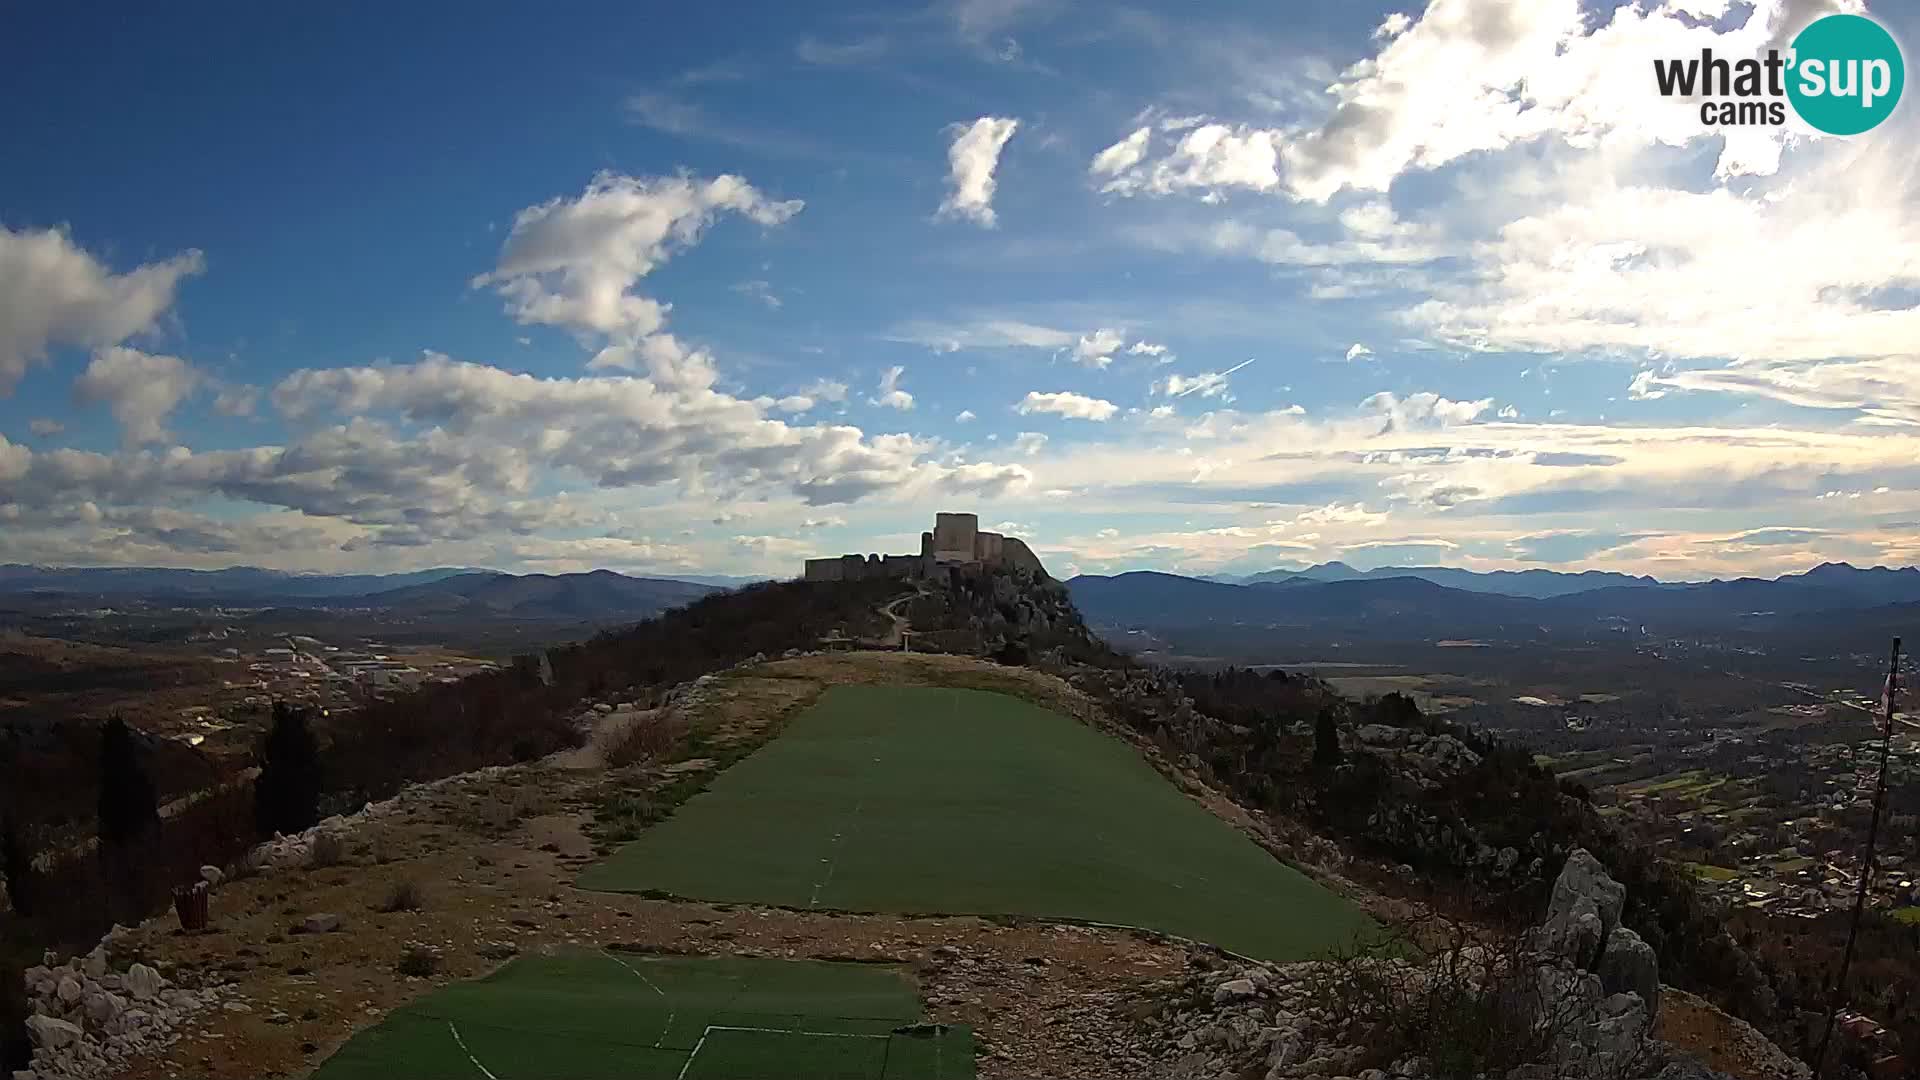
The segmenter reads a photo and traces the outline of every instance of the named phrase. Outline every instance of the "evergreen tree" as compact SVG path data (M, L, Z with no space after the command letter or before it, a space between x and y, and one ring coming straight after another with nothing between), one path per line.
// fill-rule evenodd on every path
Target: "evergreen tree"
M23 840L17 821L10 815L0 829L0 869L4 870L9 901L14 911L21 916L33 915L32 884L32 857Z
M1339 765L1341 756L1335 713L1330 709L1322 709L1318 715L1315 728L1313 762L1316 767L1324 768Z
M149 836L160 826L156 791L141 759L142 755L131 730L120 717L114 716L103 727L100 760L100 784L98 800L98 834L104 848L124 848Z
M254 785L256 823L262 835L297 833L314 825L319 819L318 806L322 785L318 751L308 724L308 710L276 701L273 708L273 724L263 747L261 771Z

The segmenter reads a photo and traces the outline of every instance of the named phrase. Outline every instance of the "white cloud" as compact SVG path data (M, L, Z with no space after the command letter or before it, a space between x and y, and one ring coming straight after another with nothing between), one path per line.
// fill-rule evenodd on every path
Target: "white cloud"
M1095 156L1090 166L1090 172L1096 176L1115 176L1137 165L1145 156L1151 133L1151 127L1142 126L1120 141L1108 147Z
M780 225L802 209L802 201L772 201L739 176L723 175L708 179L680 176L644 178L602 172L577 199L556 198L519 212L494 270L473 279L474 288L492 286L506 299L508 311L521 323L554 325L631 341L660 331L666 307L630 290L677 250L692 246L722 211L736 213L764 226Z
M1105 368L1111 364L1112 354L1125 344L1125 336L1120 330L1101 328L1079 338L1073 346L1072 355L1075 361L1084 366L1094 368Z
M1417 20L1397 13L1378 28L1378 53L1354 63L1327 88L1333 106L1308 122L1277 128L1198 117L1185 120L1173 145L1154 157L1150 144L1121 152L1140 132L1105 152L1107 190L1130 195L1238 188L1324 203L1343 189L1383 192L1410 170L1432 170L1475 154L1549 137L1576 148L1680 145L1699 138L1723 141L1719 175L1770 174L1778 167L1782 133L1764 128L1729 135L1702 124L1692 103L1659 98L1647 64L1650 57L1698 55L1704 46L1726 56L1752 56L1826 9L1859 6L1843 0L1759 0L1739 25L1704 23L1686 0L1622 5L1595 20L1574 0L1550 0L1516 5L1487 0L1432 0Z
M1653 381L1656 374L1651 370L1643 370L1634 376L1628 387L1629 398L1633 400L1652 400L1666 396L1666 390L1654 388Z
M1030 432L1020 432L1011 445L1012 452L1028 457L1034 456L1044 447L1049 437L1042 433Z
M1017 119L984 116L966 125L955 125L949 129L954 137L949 149L950 180L953 190L939 208L940 215L965 218L986 227L993 227L997 220L992 204L996 188L995 174L1003 148L1016 131L1019 123Z
M849 389L847 383L821 378L802 388L799 393L804 396L823 401L843 403L847 400Z
M1370 396L1362 402L1362 408L1385 418L1387 431L1396 431L1432 427L1443 427L1469 423L1493 405L1491 399L1468 401L1454 401L1431 392L1418 392L1402 398L1385 391Z
M65 429L65 424L51 418L39 417L31 420L28 426L30 434L36 437L49 437L63 433Z
M122 428L123 442L130 446L164 442L172 438L164 423L176 406L204 382L204 376L186 361L174 356L152 355L125 346L112 346L96 350L86 370L75 383L75 395L85 403L105 403Z
M1519 418L1520 414L1516 407L1511 405L1507 405L1500 408L1496 414L1497 418L1505 420L1510 420Z
M1373 350L1361 343L1354 343L1347 350L1344 357L1346 361L1352 361L1372 355Z
M245 417L253 415L260 395L260 388L249 384L233 384L221 386L212 404L213 410L219 415L231 417Z
M976 414L970 409L963 409L954 418L955 422L960 423L965 423L973 421L977 418Z
M43 360L52 344L96 348L115 345L135 335L153 330L173 304L181 281L205 269L200 251L190 250L162 261L144 264L124 274L115 274L92 255L75 245L64 229L14 231L0 225L0 396L7 396L30 364Z
M869 404L900 410L911 410L915 405L913 395L900 388L899 384L904 372L904 367L895 365L882 371L878 384L877 396L869 399Z
M1118 411L1118 407L1111 402L1070 392L1049 393L1029 392L1016 408L1020 414L1053 414L1069 418L1096 421L1107 421Z
M813 409L816 404L814 399L805 395L798 394L786 396L771 402L771 407L779 411L798 414L807 412Z
M1171 359L1166 345L1141 340L1133 343L1125 350L1132 355L1141 355L1154 357L1162 362L1166 362Z

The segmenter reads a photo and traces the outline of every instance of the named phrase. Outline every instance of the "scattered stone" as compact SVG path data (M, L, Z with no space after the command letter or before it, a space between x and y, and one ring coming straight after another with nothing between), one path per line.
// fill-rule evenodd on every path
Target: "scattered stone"
M307 915L300 925L300 931L304 933L315 934L334 932L339 929L342 922L341 917L336 914L326 913L318 913Z
M78 1025L53 1017L36 1014L27 1018L26 1025L30 1037L36 1047L57 1050L78 1042L84 1033Z

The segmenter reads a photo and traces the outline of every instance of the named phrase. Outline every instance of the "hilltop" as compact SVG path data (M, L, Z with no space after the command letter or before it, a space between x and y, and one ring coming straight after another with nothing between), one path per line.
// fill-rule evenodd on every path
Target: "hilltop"
M376 1015L450 981L571 941L606 948L696 942L698 951L775 957L877 955L920 967L933 1022L966 1026L978 1040L982 1075L1108 1075L1116 1061L1143 1075L1185 1056L1179 1034L1128 1020L1145 1008L1162 1023L1208 1025L1174 1005L1182 966L1221 962L1212 945L1096 928L1068 931L1016 916L1004 925L924 916L917 900L893 916L768 908L726 909L703 897L582 893L575 872L680 820L672 809L788 727L832 684L935 685L1005 694L1093 728L1283 865L1384 920L1398 920L1417 903L1504 934L1538 921L1572 850L1590 849L1619 881L1626 900L1616 917L1660 962L1658 977L1770 1025L1768 985L1682 878L1630 843L1527 753L1426 716L1404 697L1352 702L1318 681L1279 673L1158 671L1115 655L1083 623L1067 588L1040 575L975 568L929 580L770 584L701 597L663 616L546 653L552 677L505 670L396 697L320 725L330 807L372 810L232 865L239 880L215 890L224 935L173 939L163 917L116 939L106 956L118 969L130 956L159 961L167 979L238 997L249 1009L180 1020L175 1062L199 1061L207 1076L255 1076L312 1062ZM152 857L178 866L207 861L208 826L224 812L219 802L169 820ZM342 948L308 948L287 924L339 919ZM1668 1005L1657 1029L1675 1040L1707 1006ZM908 641L958 656L820 650ZM437 956L412 980L385 974L418 948ZM850 866L854 906L892 903ZM310 976L327 956L323 986L357 988L329 1005ZM71 876L41 883L68 886L79 914L88 888ZM424 886L425 901L395 901L406 880ZM345 853L321 863L322 836ZM1339 762L1322 760L1330 724ZM84 946L84 921L64 938Z

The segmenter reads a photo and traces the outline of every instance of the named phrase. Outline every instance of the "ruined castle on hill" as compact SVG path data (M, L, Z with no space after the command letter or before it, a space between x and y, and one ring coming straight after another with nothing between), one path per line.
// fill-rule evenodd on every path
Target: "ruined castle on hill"
M1019 538L980 530L976 513L937 513L934 530L922 533L920 553L912 555L851 554L805 560L804 579L808 581L837 581L881 578L914 579L931 577L943 569L994 568L1021 570L1045 577L1044 567L1029 547Z

